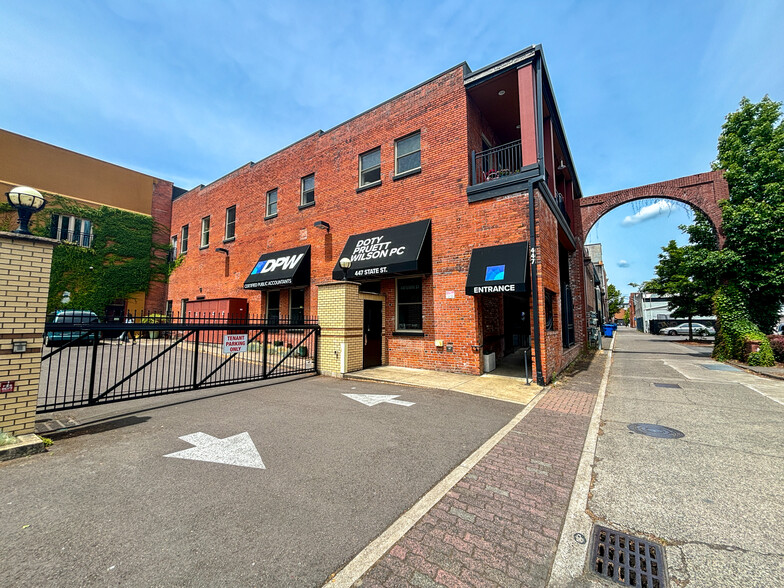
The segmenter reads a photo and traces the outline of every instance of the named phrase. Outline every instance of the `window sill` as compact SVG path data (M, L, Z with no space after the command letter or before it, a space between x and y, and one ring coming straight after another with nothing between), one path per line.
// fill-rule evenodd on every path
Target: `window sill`
M414 169L392 176L392 181L397 181L407 177L419 174L422 172L422 168L421 167Z
M376 187L382 185L382 180L378 180L378 181L368 184L367 184L356 189L356 193L359 193Z
M232 238L224 239L223 241L224 245L226 243L230 243L235 241L236 237L230 237Z
M298 209L301 210L316 206L315 205L315 201L313 202L299 205Z
M276 218L278 216L277 212L276 214L267 216L264 217L264 221L269 220Z
M198 249L201 250L209 249L209 244L198 247L200 248Z
M425 333L422 331L394 331L391 335L398 337L425 337Z

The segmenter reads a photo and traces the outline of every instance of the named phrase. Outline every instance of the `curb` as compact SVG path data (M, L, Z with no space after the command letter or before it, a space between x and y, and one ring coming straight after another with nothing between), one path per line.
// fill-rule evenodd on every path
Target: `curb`
M0 462L40 453L45 451L45 446L43 440L34 434L18 435L19 443L0 447Z

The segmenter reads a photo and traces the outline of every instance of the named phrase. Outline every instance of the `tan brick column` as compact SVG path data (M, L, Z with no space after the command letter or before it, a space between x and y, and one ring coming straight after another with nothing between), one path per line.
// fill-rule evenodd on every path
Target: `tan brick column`
M339 377L345 373L363 369L363 303L359 294L359 283L344 281L318 285L318 315L321 332L318 361L320 373Z
M15 435L33 433L39 385L42 343L50 279L51 259L56 240L29 235L0 232L0 382L13 382L14 392L0 392L0 430ZM26 352L13 352L14 342L26 344Z

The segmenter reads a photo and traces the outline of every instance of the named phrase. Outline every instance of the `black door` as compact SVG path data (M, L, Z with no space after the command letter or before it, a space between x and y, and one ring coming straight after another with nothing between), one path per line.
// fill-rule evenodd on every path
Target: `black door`
M364 307L363 348L363 368L368 368L382 365L382 302L378 301L364 300Z

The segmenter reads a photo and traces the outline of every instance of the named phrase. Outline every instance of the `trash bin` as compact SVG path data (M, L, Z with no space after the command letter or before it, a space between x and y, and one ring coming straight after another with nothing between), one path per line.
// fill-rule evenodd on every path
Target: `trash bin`
M484 368L484 372L487 373L494 371L496 368L496 357L495 352L484 352L483 356Z
M603 327L603 336L606 337L612 337L615 330L616 326L612 324L604 324Z

